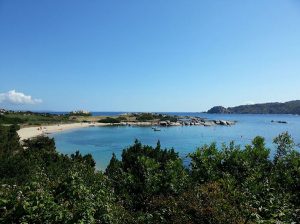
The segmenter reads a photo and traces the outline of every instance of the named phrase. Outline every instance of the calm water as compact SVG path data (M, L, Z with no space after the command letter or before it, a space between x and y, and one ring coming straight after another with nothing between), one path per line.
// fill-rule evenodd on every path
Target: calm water
M105 169L110 159L113 152L119 157L123 149L132 144L135 139L139 139L142 143L155 146L157 141L160 140L162 147L173 148L183 157L194 150L201 145L216 142L219 146L223 143L227 144L232 140L241 145L249 144L254 137L258 135L265 137L267 145L272 150L274 147L272 143L272 139L282 132L287 131L292 135L296 143L300 143L300 116L288 115L221 115L194 113L171 113L173 114L198 116L213 119L235 120L239 123L231 127L217 126L212 127L194 126L175 127L161 128L161 132L155 132L149 127L95 127L79 129L51 135L55 138L58 151L65 154L70 154L78 150L83 154L91 153L96 161L98 169ZM288 124L271 123L271 120L280 120L287 121Z

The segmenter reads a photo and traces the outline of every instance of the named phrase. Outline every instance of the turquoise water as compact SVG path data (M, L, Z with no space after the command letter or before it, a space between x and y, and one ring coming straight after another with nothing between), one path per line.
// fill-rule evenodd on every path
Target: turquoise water
M184 115L188 115L204 117L211 119L237 120L237 124L231 127L219 126L208 127L198 126L185 126L161 128L160 132L153 131L151 127L125 127L121 126L107 127L95 127L79 129L50 135L55 138L58 151L65 154L70 154L78 150L83 154L91 153L96 161L97 169L105 169L110 159L113 152L120 157L122 150L133 143L135 139L139 139L142 143L155 146L157 141L160 140L162 147L173 148L183 157L192 152L198 147L204 144L215 142L219 145L223 143L227 144L231 141L241 145L250 144L252 139L258 135L265 137L267 145L274 154L274 147L272 143L272 139L282 132L287 131L292 135L296 143L300 143L300 116L290 115L228 115L192 113L184 113ZM280 120L287 121L287 124L271 123L271 120Z

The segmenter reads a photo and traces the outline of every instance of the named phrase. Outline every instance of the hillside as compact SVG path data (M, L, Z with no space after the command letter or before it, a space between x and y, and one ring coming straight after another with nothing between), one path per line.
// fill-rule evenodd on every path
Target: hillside
M271 103L256 104L250 105L243 105L234 107L230 107L226 108L221 106L216 106L207 111L207 113L211 113L240 114L300 114L300 100L294 100L296 101L291 101L283 103L277 103L279 102Z

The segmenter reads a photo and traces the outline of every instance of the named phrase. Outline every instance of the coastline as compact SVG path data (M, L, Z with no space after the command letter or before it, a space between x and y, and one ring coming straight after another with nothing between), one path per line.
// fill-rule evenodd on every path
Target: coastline
M17 132L20 138L20 141L36 137L38 136L51 134L65 131L70 130L85 128L94 127L115 126L127 126L125 125L134 126L156 126L159 124L152 122L131 122L111 123L99 123L95 122L91 123L77 122L78 123L61 124L49 125L45 125L30 127L26 127L20 128Z
M52 134L54 133L61 132L74 129L85 128L99 126L108 126L112 124L98 123L71 123L69 124L64 124L48 125L44 125L32 127L26 127L22 128L19 130L17 132L19 136L21 141L27 139L28 139L42 135Z
M53 134L53 133L62 132L68 130L83 128L93 127L114 126L150 126L155 127L159 126L163 127L178 126L188 126L192 125L199 126L204 126L208 127L218 125L222 125L229 126L234 125L237 121L214 120L198 120L193 119L190 121L175 122L165 121L160 121L151 122L147 121L141 122L129 122L111 123L107 123L91 122L87 123L83 122L79 122L66 124L44 125L31 127L24 127L17 131L21 141L42 135Z

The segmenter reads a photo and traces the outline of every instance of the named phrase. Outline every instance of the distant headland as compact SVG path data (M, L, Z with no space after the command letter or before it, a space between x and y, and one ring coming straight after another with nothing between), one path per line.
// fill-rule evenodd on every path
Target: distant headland
M207 111L207 113L214 114L295 114L300 115L300 100L293 100L295 101L290 101L283 103L276 102L270 103L255 104L249 105L242 105L234 107L230 107L226 108L222 106L216 106Z

